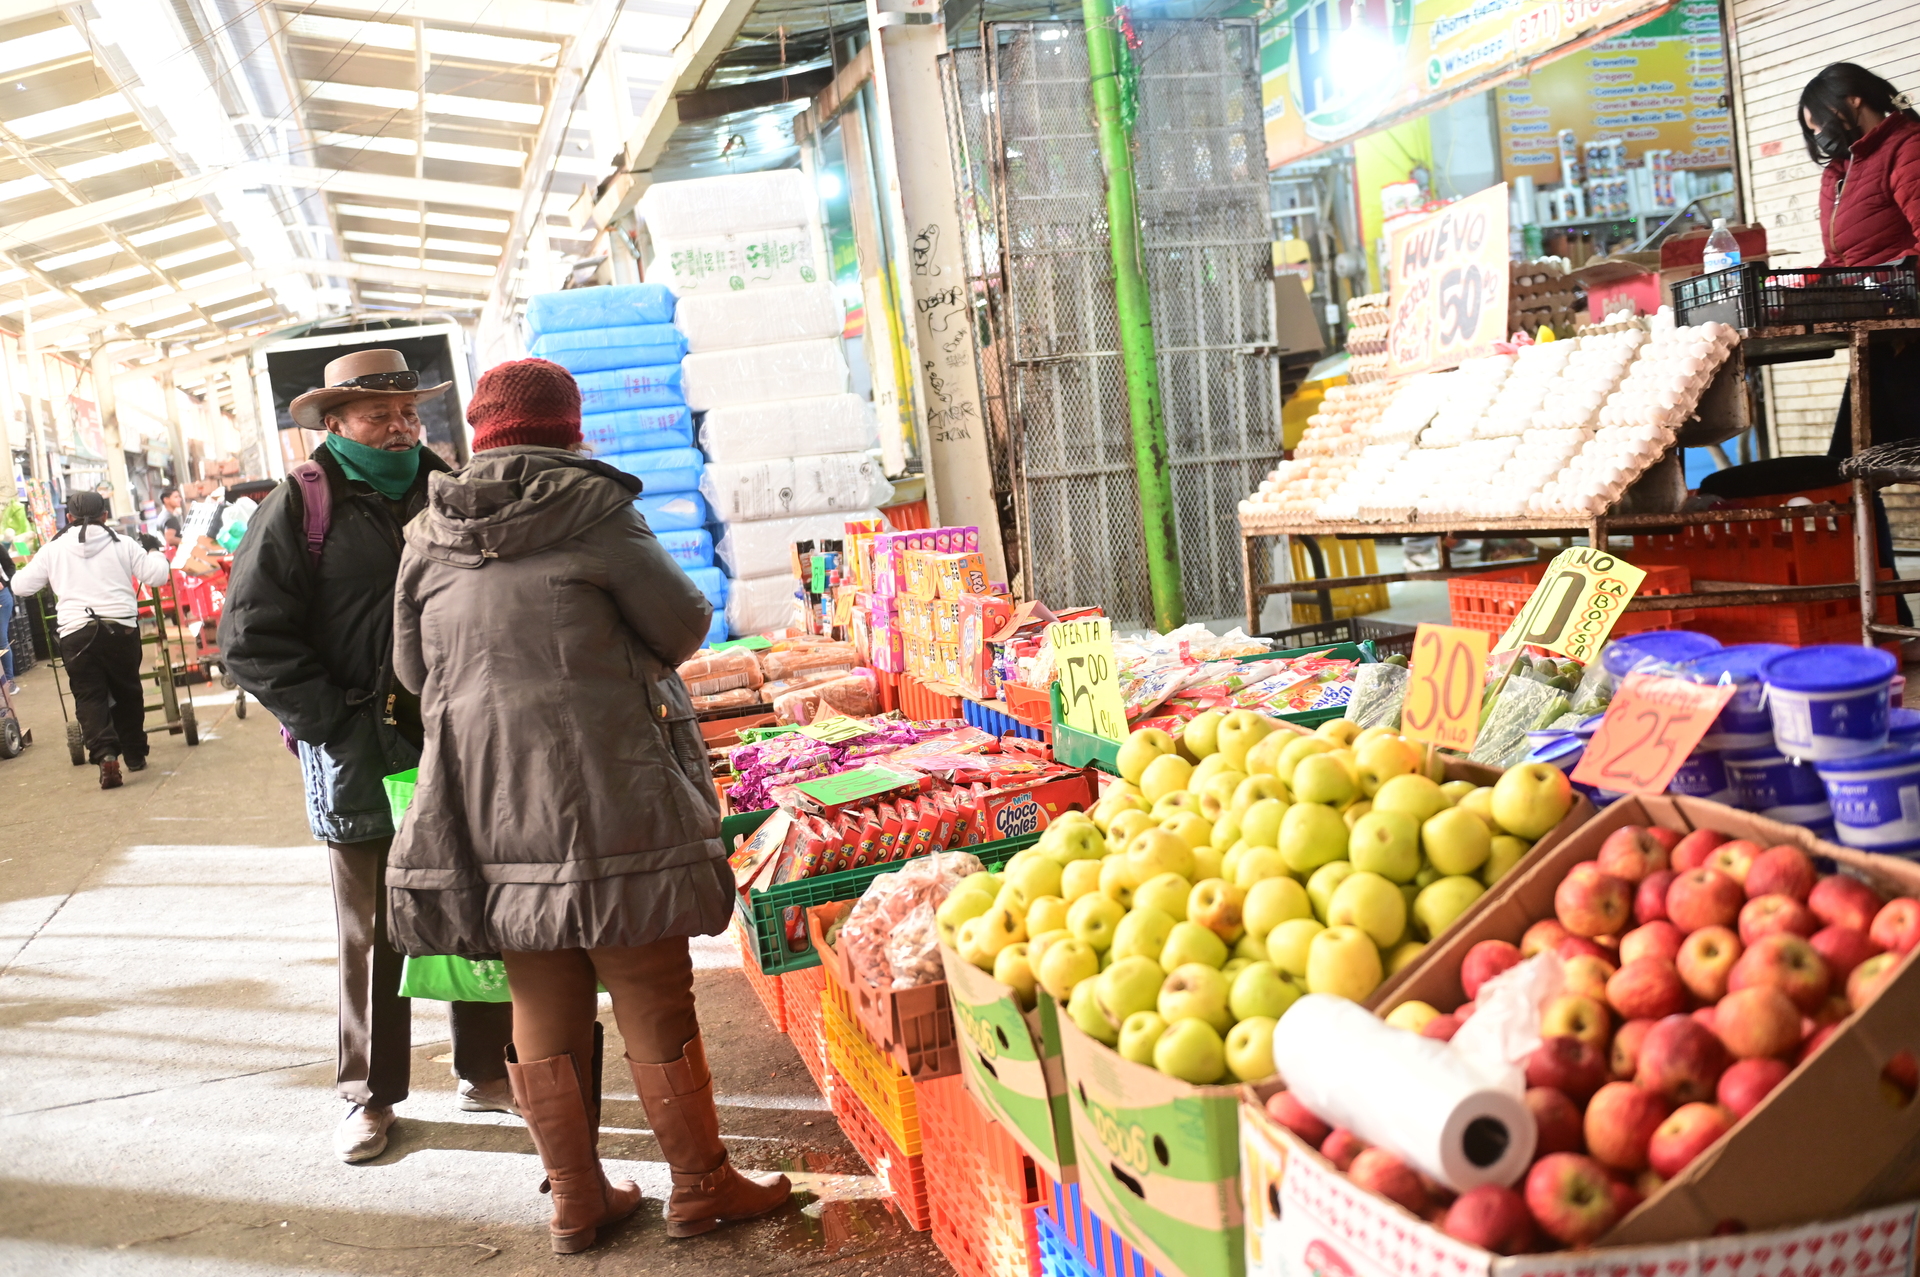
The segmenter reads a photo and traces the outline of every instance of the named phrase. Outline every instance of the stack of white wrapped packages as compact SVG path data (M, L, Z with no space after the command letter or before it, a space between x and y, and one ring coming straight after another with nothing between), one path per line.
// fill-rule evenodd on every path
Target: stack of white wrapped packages
M735 638L796 623L800 584L793 574L793 542L839 538L848 519L873 518L891 491L872 452L877 443L870 406L850 391L841 338L845 312L825 274L812 185L798 169L654 184L638 204L657 251L651 271L679 296L674 321L687 342L682 379L688 405L699 417L698 442L706 457L699 487L718 530L715 553L731 577L726 618Z

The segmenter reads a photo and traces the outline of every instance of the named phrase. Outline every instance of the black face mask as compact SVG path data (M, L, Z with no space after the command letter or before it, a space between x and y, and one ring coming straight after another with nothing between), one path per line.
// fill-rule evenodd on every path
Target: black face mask
M1852 140L1851 131L1843 124L1836 122L1817 131L1814 135L1813 141L1816 148L1831 161L1846 158L1850 155Z

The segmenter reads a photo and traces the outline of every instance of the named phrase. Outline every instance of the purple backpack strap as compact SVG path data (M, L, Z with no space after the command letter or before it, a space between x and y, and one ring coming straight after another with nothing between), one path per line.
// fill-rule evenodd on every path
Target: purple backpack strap
M308 460L299 463L290 469L289 475L299 486L303 501L305 538L311 563L317 571L331 523L331 490L326 473L318 463Z

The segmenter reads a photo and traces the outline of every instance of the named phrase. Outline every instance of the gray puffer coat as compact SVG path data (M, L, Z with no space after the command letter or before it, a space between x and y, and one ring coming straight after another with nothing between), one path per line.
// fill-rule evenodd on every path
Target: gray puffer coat
M675 667L700 648L711 606L655 538L633 504L639 482L601 462L549 447L509 447L479 453L462 473L433 477L427 511L408 525L395 602L395 672L420 698L426 741L412 806L392 847L387 874L392 942L403 954L484 957L498 952L636 946L669 937L719 933L729 920L733 889L719 833L719 813L694 712Z

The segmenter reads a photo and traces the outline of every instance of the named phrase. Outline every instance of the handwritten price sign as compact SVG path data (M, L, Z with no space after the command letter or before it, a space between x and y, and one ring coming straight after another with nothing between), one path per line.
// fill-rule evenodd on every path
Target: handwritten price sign
M1489 638L1486 632L1424 623L1418 627L1412 656L1409 684L1402 711L1402 732L1408 739L1464 752L1471 749L1477 736Z
M1125 704L1121 695L1111 635L1111 623L1106 617L1054 623L1046 629L1053 649L1062 692L1063 710L1068 725L1111 741L1122 741L1127 735Z
M1575 781L1615 792L1662 793L1736 691L1731 685L1703 685L1646 674L1630 674L1616 692L1607 713L1571 776Z
M1390 230L1391 318L1388 338L1389 372L1395 376L1458 365L1464 359L1488 355L1506 335L1509 293L1507 189L1504 184L1455 202L1424 217L1396 219Z
M1571 547L1552 559L1543 578L1494 649L1497 653L1523 646L1539 646L1586 664L1592 660L1644 580L1646 572L1607 552L1585 547Z

